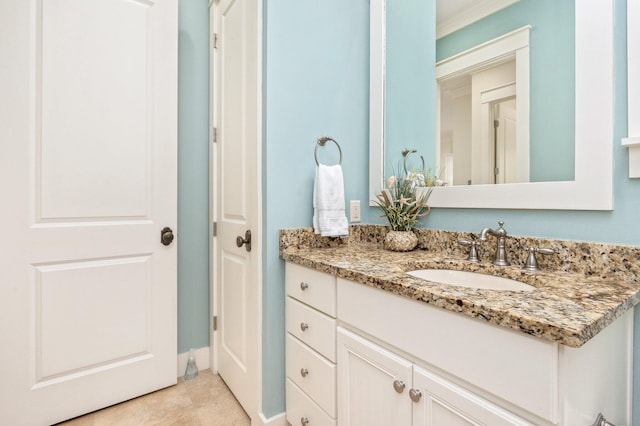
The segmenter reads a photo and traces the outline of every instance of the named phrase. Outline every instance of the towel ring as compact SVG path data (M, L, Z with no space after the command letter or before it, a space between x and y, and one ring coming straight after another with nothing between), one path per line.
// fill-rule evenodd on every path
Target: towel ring
M330 137L325 136L319 138L315 147L314 154L315 161L318 166L319 166L318 158L317 157L318 147L321 146L325 146L326 142L330 141L334 142L338 149L340 154L339 165L343 164L342 163L342 153L340 145L334 139Z

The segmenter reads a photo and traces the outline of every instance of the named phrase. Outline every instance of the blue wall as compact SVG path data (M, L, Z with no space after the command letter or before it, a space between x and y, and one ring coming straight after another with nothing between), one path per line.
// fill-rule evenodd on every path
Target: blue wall
M575 62L574 58L575 44L575 0L522 0L513 5L453 33L437 41L436 48L437 60L441 60L524 26L531 25L530 40L530 180L534 182L547 181L565 181L574 179L574 146L572 142L574 138L575 115L573 106L575 97Z
M263 179L264 262L263 279L263 408L266 417L283 412L285 379L284 356L284 265L278 254L278 229L312 225L312 191L315 168L313 155L317 137L329 134L342 146L346 199L360 199L366 204L368 189L368 84L369 0L280 0L264 2L265 22L265 59L266 69L264 114ZM320 150L336 149L329 144Z
M209 21L208 0L181 0L179 4L178 135L178 342L178 353L186 352L191 348L209 347L209 183L208 160L209 84L209 52L208 47Z
M266 78L265 83L264 196L263 335L263 410L267 417L284 411L284 266L278 255L278 229L311 225L311 197L314 172L313 151L316 138L324 133L335 137L343 146L346 199L360 199L365 207L368 192L368 0L340 1L281 0L265 3L265 48ZM640 245L640 229L637 220L640 209L640 179L628 179L628 151L620 145L620 138L626 136L626 4L624 0L615 0L616 18L615 132L611 139L615 162L614 180L615 210L610 212L492 210L488 209L435 209L424 221L424 226L437 229L477 231L502 219L511 234L565 239ZM636 307L635 370L635 408L640 406L640 310ZM363 207L363 223L381 223L377 209ZM640 416L636 415L634 425L640 426Z

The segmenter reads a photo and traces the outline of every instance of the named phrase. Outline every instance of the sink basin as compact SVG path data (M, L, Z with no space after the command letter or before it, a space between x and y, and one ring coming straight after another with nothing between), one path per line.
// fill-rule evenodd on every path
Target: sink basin
M473 272L442 269L421 269L407 272L409 275L440 284L460 286L465 287L479 289L503 290L514 291L531 291L536 287L507 278L499 277Z

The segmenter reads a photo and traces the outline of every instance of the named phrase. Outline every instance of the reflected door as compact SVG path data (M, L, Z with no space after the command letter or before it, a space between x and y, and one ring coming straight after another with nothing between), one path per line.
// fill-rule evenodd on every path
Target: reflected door
M514 98L500 100L492 105L494 120L494 141L493 150L495 155L494 160L495 167L494 170L495 183L499 184L506 183L514 183L518 182L517 177L516 157L517 149L517 126L516 103Z
M10 425L52 424L176 383L176 242L161 244L161 230L166 226L176 231L176 160L177 2L166 0L56 0L32 0L0 3L0 26L2 33L0 96L0 192L2 199L0 218L3 229L0 290L0 330L1 342L0 423Z

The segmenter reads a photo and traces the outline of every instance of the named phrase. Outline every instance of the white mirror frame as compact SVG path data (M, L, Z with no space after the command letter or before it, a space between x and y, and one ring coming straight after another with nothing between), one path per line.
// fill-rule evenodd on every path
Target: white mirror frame
M629 178L640 178L640 52L640 2L634 1L627 1L627 61L628 95L628 137L622 139L622 145L628 147L629 165Z
M469 208L585 210L613 210L613 130L614 118L613 93L613 60L614 56L613 1L591 0L576 0L575 5L575 95L575 180L563 182L546 182L440 187L435 187L429 201L430 207ZM370 201L383 188L384 174L384 80L385 58L385 0L371 0L370 77Z

